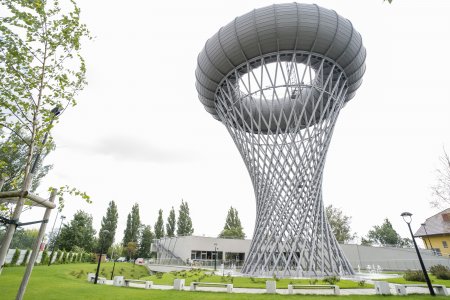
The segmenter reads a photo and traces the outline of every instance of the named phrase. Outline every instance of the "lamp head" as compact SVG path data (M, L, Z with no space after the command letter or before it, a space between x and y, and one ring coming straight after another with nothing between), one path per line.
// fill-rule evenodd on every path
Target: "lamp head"
M411 216L413 215L409 212L403 212L401 215L404 220L407 224L410 224L412 220Z
M55 117L61 114L61 113L63 109L58 105L54 107L51 111Z

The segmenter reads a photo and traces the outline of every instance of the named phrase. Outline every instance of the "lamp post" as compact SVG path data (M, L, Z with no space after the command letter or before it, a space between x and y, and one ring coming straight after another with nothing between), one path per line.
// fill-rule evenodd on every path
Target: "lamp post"
M103 235L103 238L99 238L101 239L100 254L98 260L98 264L95 277L94 284L97 284L99 270L100 268L101 261L103 250L104 245L105 241L105 237L107 234L108 236L110 232L108 230L104 230L102 231Z
M413 241L416 252L418 256L421 267L425 277L426 282L430 292L430 295L435 296L435 293L430 280L426 269L424 264L420 253L413 234L410 224L412 220L411 215L412 217L412 214L408 212L403 212L401 215L404 220L407 224Z
M428 242L432 251L433 251L433 255L434 254L434 250L432 246L431 241L428 235L426 228L426 223L422 223L421 226L423 226L427 237L428 238Z
M57 235L55 240L53 244L52 250L48 264L48 266L50 266L53 258L54 252L58 242L59 236L63 223L63 222L66 217L62 215L60 216L61 222L60 227L59 227Z
M217 269L217 252L218 248L217 247L217 243L214 243L215 250L214 255L214 271L218 270Z
M50 236L53 240L54 230L58 217L59 213L59 210L57 210L57 215L55 217L54 223L50 232L49 238L50 240Z
M111 257L113 261L113 266L111 276L110 280L111 279L112 281L113 277L115 268L115 264L116 260L114 257L114 249L113 247Z

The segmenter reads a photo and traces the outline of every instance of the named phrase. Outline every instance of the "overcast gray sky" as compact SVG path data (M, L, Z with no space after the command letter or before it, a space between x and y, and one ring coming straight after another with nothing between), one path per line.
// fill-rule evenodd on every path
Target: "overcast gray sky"
M50 186L69 185L87 191L94 203L89 206L78 199L68 199L63 213L70 218L77 209L85 210L94 216L94 225L98 231L109 200L115 200L119 208L119 224L116 242L121 240L128 213L135 202L139 203L142 223L154 226L159 208L163 209L165 220L172 205L178 210L182 198L188 202L196 235L216 236L223 227L227 210L231 205L238 209L247 236L252 237L255 215L255 202L251 182L240 156L224 126L209 115L198 100L194 84L197 55L208 38L237 16L256 8L279 2L271 0L245 1L230 0L224 1L100 1L78 0L83 19L96 37L94 41L85 43L84 51L87 61L89 86L79 95L78 106L65 112L53 132L58 149L45 160L55 167L42 183L41 194ZM350 20L361 34L368 53L364 81L355 98L346 105L338 120L327 158L324 177L324 202L340 208L352 218L352 227L360 236L387 217L404 237L409 233L399 214L407 209L413 214L413 229L437 211L428 205L431 196L430 187L435 181L435 172L444 145L450 152L450 117L449 80L450 60L446 58L450 52L450 1L396 0L390 5L379 0L319 0L314 3L334 10ZM24 219L34 219L44 211L34 208L31 213L24 214Z

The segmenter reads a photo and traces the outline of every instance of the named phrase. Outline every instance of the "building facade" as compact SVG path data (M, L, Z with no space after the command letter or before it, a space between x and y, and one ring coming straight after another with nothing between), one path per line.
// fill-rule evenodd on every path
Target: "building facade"
M450 256L450 208L448 208L426 219L426 220L417 231L415 234L416 237L421 237L426 248L433 251L439 255L446 256Z
M156 252L157 256L154 264L161 265L175 265L189 267L196 267L217 268L234 269L240 270L249 252L251 240L227 239L199 236L185 236L183 237L163 238L155 241L152 245L152 251ZM410 269L420 269L418 258L414 248L376 247L356 245L357 244L341 244L340 246L355 271L362 270L389 270L398 271ZM430 250L422 249L421 254L427 268L433 265L440 264L450 267L450 261L449 257L440 256ZM309 277L317 275L304 271L296 277ZM269 272L260 276L272 276Z

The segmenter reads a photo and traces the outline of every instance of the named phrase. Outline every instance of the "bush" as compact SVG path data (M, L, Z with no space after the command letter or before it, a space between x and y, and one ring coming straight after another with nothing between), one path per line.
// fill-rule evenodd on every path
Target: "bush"
M431 274L436 275L437 273L446 272L450 271L450 269L448 267L441 264L437 264L439 265L434 265L429 269L430 273L433 273Z
M430 273L431 273L439 279L447 280L450 279L450 269L446 266L439 264L437 265L435 265L430 268Z
M329 276L331 277L326 277L322 280L326 283L327 283L331 285L333 285L340 281L340 277L338 276Z
M21 264L23 266L25 266L27 263L28 258L30 254L30 249L27 249L23 260Z
M60 259L62 254L62 251L60 250L58 250L56 256L54 263L60 263Z
M40 264L43 265L49 264L48 263L49 258L48 256L48 252L44 250L42 253Z
M427 281L425 279L424 273L421 271L419 271L407 270L403 276L403 278L407 281L416 281L423 282Z
M10 264L13 266L15 266L16 265L20 255L20 250L16 248Z
M439 279L445 280L449 280L450 278L450 271L445 272L437 273L435 276Z

